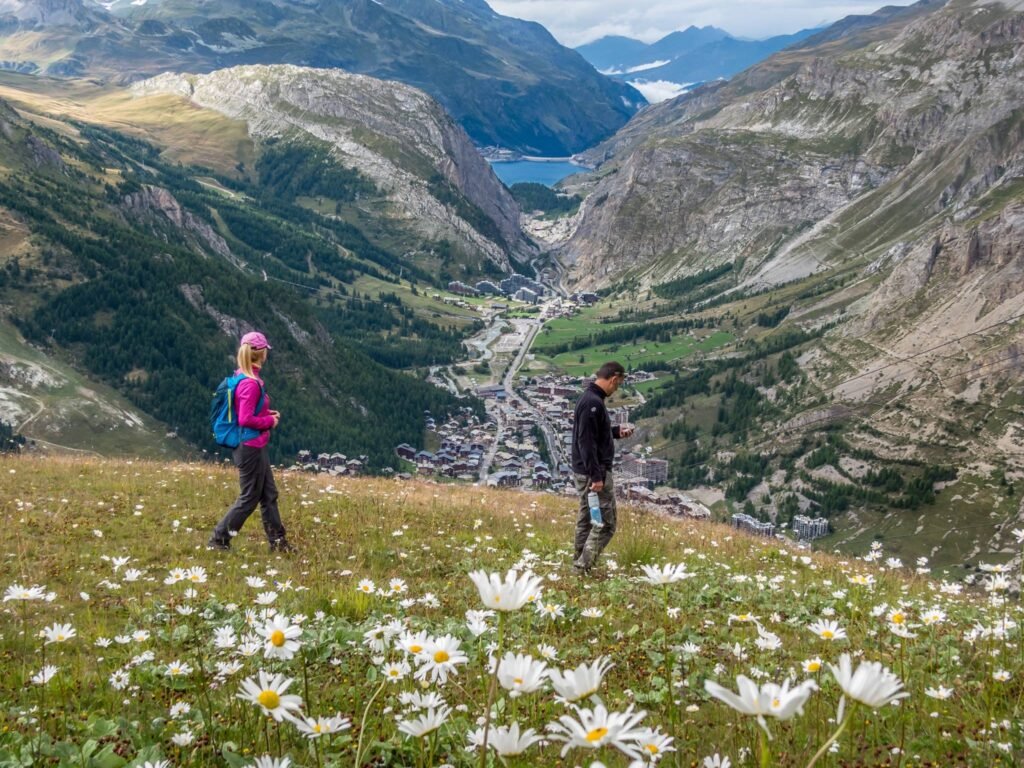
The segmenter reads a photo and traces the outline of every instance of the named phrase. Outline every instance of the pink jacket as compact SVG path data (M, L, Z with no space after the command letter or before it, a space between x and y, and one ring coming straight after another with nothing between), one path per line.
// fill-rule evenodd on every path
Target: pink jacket
M265 447L269 442L270 432L274 424L274 419L270 412L270 396L265 394L262 408L259 414L254 413L260 394L260 388L263 384L262 379L255 379L245 378L237 384L236 393L237 412L240 426L261 431L260 437L244 442L245 446L260 448ZM259 378L259 368L254 368L254 372ZM242 370L237 370L236 375L242 374Z

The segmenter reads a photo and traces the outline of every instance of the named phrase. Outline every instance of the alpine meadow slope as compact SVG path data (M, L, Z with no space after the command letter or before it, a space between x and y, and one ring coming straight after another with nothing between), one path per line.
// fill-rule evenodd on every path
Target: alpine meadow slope
M226 552L204 550L205 534L237 491L233 471L203 463L165 463L0 457L0 517L14 553L0 564L5 630L0 638L0 691L7 706L0 736L0 762L87 759L110 768L149 766L366 766L592 765L723 766L755 753L759 766L1018 766L1024 745L1018 723L1024 668L1018 647L1021 608L1008 592L1020 572L993 565L976 590L944 579L925 564L902 564L877 545L848 558L800 551L707 522L669 520L625 506L598 580L571 574L571 533L576 511L557 497L426 483L281 472L282 512L296 553L270 556L252 520Z

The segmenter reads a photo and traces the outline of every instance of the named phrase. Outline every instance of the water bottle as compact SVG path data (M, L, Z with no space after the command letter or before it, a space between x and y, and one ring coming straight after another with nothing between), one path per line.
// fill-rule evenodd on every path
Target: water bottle
M603 527L603 519L601 513L598 494L592 490L588 495L588 502L590 510L591 520L593 527Z

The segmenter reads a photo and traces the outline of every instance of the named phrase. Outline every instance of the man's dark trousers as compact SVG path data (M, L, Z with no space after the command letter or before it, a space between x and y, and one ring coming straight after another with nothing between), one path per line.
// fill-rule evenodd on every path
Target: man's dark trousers
M616 506L612 474L609 469L605 474L604 487L597 493L604 525L599 528L592 526L588 497L591 487L591 478L582 474L574 474L575 485L579 495L579 513L576 526L575 541L575 554L574 565L587 572L594 565L598 557L610 541L617 527Z
M281 520L278 508L278 492L273 476L267 449L242 445L232 451L232 458L239 471L240 494L234 503L214 529L213 539L222 544L230 544L231 532L238 532L256 507L260 505L262 521L268 540L273 544L284 540L286 533Z

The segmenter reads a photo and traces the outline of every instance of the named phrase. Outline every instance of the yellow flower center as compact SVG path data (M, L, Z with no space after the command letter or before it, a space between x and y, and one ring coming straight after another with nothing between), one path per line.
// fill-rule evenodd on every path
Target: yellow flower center
M311 730L315 733L321 733L322 731L322 727L320 723L317 723L313 725Z
M818 672L821 668L821 664L817 662L809 662L806 668L808 672Z
M833 639L834 635L833 631L826 629L821 632L821 638L830 640Z
M412 645L408 648L412 654L418 654L423 651L423 647L419 645Z
M367 593L370 591L370 587L368 585L364 585L361 587L362 591L363 591Z
M776 698L777 699L773 699L771 705L773 709L777 709L781 706L781 702L780 700Z
M494 598L494 602L496 603L500 603L501 596L499 595L495 595Z
M594 729L587 733L586 738L588 742L594 743L598 742L606 736L608 732L608 729L604 727L600 727Z
M64 634L60 633L56 636L57 641L63 641L66 639L65 638Z
M434 657L435 663L443 663L448 661L450 657L446 651L442 650L435 651Z
M257 698L258 703L267 709L276 709L280 704L280 698L277 692L268 689L262 691Z
M905 622L905 617L903 613L898 612L893 614L891 619L892 623L897 624L901 624Z
M524 681L522 680L524 679L518 677L513 679L513 683L516 685L522 685Z
M388 674L392 677L397 677L399 676L399 672L397 669L393 668L391 669L390 669Z
M658 748L655 744L647 744L644 748L649 751L653 755L658 754L660 750Z
M285 635L283 631L279 629L275 629L270 636L270 643L276 647L282 647L285 643Z

